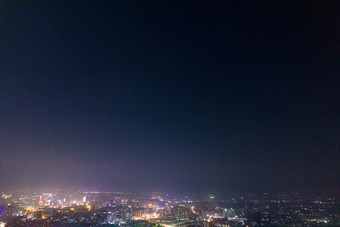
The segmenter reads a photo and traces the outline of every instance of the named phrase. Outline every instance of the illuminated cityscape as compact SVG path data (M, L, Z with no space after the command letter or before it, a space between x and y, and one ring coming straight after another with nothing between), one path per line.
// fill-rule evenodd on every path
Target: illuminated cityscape
M297 193L274 195L267 193L259 195L227 195L221 196L217 195L196 193L190 194L154 193L108 192L91 191L87 192L78 191L74 192L67 192L59 189L49 193L25 192L3 192L0 207L0 221L7 226L223 226L227 227L233 226L340 226L340 204L339 197L315 196L302 195Z
M306 227L340 226L340 0L285 1L167 0L0 0L0 227L93 227L102 226L151 227L155 226L212 227Z

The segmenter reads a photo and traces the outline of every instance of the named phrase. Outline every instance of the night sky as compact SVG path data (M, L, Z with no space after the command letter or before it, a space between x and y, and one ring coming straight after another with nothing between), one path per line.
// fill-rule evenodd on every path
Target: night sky
M76 188L81 189L118 190L255 192L304 191L337 191L340 184L339 152L340 142L340 24L339 1L270 1L266 2L166 1L16 1L0 1L0 189Z

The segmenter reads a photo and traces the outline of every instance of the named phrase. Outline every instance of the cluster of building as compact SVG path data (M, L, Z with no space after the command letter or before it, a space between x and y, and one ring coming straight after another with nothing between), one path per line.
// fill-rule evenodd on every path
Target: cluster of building
M338 197L320 196L308 196L299 194L275 195L268 194L256 195L229 195L221 196L201 194L183 195L179 194L159 193L100 192L94 191L86 192L82 191L68 192L61 190L46 193L26 192L2 192L0 199L0 227L7 226L114 226L245 226L340 226L340 203Z

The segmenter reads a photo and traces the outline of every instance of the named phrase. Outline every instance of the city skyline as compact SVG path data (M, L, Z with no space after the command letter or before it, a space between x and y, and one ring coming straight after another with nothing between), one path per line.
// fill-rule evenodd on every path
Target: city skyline
M141 193L124 192L76 191L53 190L41 192L26 191L22 192L0 192L0 226L49 226L53 227L68 226L154 226L162 227L179 226L217 226L221 227L264 226L336 226L340 223L339 208L339 195L331 196L326 194L312 195L293 193L274 194L268 193L256 194L238 194L220 195L209 193L160 193L155 192Z

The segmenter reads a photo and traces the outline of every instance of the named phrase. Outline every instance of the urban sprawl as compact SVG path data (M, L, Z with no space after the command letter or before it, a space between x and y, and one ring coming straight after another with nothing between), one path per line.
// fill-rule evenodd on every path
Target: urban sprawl
M337 196L315 195L308 195L296 193L286 194L274 194L266 193L255 195L222 195L198 193L189 194L169 193L148 193L81 191L71 192L58 189L48 192L0 192L0 227L9 226L46 226L50 227L65 226L226 226L340 226L340 204Z

